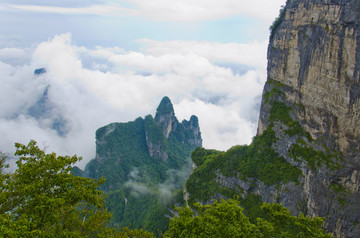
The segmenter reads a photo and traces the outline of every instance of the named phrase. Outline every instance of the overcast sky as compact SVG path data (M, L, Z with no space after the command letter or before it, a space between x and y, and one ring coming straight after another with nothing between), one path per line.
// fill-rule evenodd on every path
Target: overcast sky
M154 113L162 97L169 96L174 105L176 115L180 121L198 115L203 139L203 147L224 150L234 145L249 143L256 132L259 106L263 87L266 77L266 53L269 35L269 27L286 0L184 0L180 1L166 0L77 0L46 1L42 0L2 0L0 4L0 103L0 150L12 154L15 142L27 143L34 138L42 148L62 154L76 154L84 158L81 167L95 156L95 130L111 122L125 122ZM33 70L46 67L46 73L36 76ZM40 113L38 105L47 105ZM47 101L41 100L46 93ZM61 127L61 132L54 130Z

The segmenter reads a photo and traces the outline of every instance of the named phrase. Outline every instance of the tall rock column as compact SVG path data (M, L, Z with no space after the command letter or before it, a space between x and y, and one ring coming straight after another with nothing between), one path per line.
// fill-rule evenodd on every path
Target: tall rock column
M157 109L155 118L155 122L162 128L165 138L169 138L170 133L175 130L176 130L176 128L179 123L175 116L173 106L169 98L168 97L164 97L161 101Z
M295 213L302 212L310 216L322 216L327 218L326 223L327 229L333 232L336 237L360 237L360 196L359 192L360 150L360 36L360 2L355 0L289 0L274 25L268 49L268 79L264 89L258 129L259 136L272 124L277 138L274 148L290 163L297 165L302 171L302 176L299 186L278 193L277 200L283 203ZM274 124L272 116L277 113L279 119L284 112L289 114L293 123L284 123L279 121Z

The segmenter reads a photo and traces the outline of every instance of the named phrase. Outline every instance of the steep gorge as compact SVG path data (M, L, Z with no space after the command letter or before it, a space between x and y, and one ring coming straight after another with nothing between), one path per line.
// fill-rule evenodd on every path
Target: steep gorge
M257 213L256 205L262 202L276 202L284 204L295 214L303 213L309 216L319 216L326 217L326 229L332 232L337 237L360 237L360 122L358 118L360 111L360 0L288 0L278 19L274 23L268 49L268 79L264 88L257 135L250 146L236 146L225 152L201 149L195 150L192 158L196 168L186 184L188 203L198 200L208 202L215 198L231 197L235 194L239 195L249 215ZM204 187L203 191L195 191L198 186Z

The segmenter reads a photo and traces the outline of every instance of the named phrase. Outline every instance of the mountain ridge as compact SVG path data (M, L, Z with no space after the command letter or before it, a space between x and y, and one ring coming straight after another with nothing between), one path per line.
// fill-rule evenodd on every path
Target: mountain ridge
M139 117L135 120L125 123L112 123L96 130L96 157L87 164L84 171L74 168L74 174L98 179L103 177L107 180L100 188L108 194L107 207L113 214L113 224L122 227L131 225L135 228L143 228L156 234L167 229L169 212L168 208L172 207L174 203L182 204L182 193L185 182L191 171L191 152L197 147L202 145L202 141L198 118L193 115L189 121L185 120L178 122L171 101L168 97L164 97L158 106L155 117L148 115L143 118Z

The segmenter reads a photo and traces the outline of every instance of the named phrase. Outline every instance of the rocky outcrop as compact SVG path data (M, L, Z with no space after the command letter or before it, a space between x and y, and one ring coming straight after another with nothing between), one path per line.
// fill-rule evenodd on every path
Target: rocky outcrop
M87 164L84 172L77 168L73 170L73 174L96 178L105 178L106 182L99 187L107 193L107 208L113 215L114 224L120 227L126 227L130 225L137 229L142 228L156 233L163 232L168 228L168 208L172 208L179 200L178 191L183 189L185 182L191 171L191 153L197 146L201 146L201 135L197 116L192 116L189 121L184 120L181 124L176 118L172 103L168 97L164 97L157 109L155 120L151 114L126 123L112 123L96 130L96 158Z
M65 119L63 115L61 115L60 111L56 104L53 103L49 98L49 91L51 91L50 85L44 89L43 93L34 104L29 107L27 111L27 115L34 118L43 126L50 128L55 131L58 135L63 137L67 135L70 130L70 125L69 121ZM39 76L46 73L46 69L36 69L34 75Z
M195 148L198 147L202 146L202 141L200 129L198 119L196 116L192 115L190 119L190 121L183 120L182 123L183 126L188 135L186 139L186 143L188 143L194 146Z
M179 123L175 115L172 103L168 97L165 97L161 100L160 104L157 109L155 119L156 123L161 127L165 138L169 138L170 133L175 130L176 130L177 126Z
M310 216L323 216L327 218L326 223L327 229L333 232L336 237L360 237L360 196L359 192L360 146L360 122L358 118L360 110L360 2L349 0L320 1L316 0L295 0L288 1L281 18L268 47L268 80L264 88L262 104L259 121L258 134L262 134L272 122L271 117L271 112L274 102L280 102L291 108L290 114L293 120L297 121L309 136L286 133L287 125L280 123L275 129L277 137L276 143L273 147L291 163L301 169L302 175L299 185L289 187L286 183L277 193L276 200L283 203L295 213L303 212ZM303 155L295 156L292 152L294 147L309 148L313 151L326 154L337 167L321 162L315 167L310 165L309 160ZM261 195L268 197L268 192L262 190ZM320 157L313 156L315 160L319 161ZM329 156L335 153L339 156Z
M34 75L39 75L44 74L48 71L44 68L39 68L34 70Z
M196 195L189 194L189 199L207 201L211 192L215 198L235 193L244 199L251 193L260 196L263 202L276 202L284 204L295 215L303 213L308 216L321 216L326 218L325 228L337 237L360 237L360 195L359 191L360 179L360 122L358 118L360 111L360 2L356 0L288 0L278 19L273 23L268 52L268 79L264 87L257 135L250 146L235 147L218 155L210 155L200 151L195 159L203 163L206 159L209 169L204 166L196 168L189 180L187 190L196 191L193 187L198 185L201 177L212 178L211 182L203 181L210 189ZM290 177L283 176L291 170Z
M179 169L177 166L189 164L190 160L190 154L196 147L201 146L202 142L198 119L196 116L192 116L189 121L185 120L180 124L176 118L172 103L168 97L164 97L158 106L155 118L149 115L144 118L138 118L134 121L123 123L112 123L96 130L96 159L90 162L86 173L91 177L96 177L107 176L100 171L106 165L115 168L119 168L119 180L113 183L123 183L127 176L127 172L122 173L121 170L128 170L129 163L134 167L140 167L146 164L152 164L160 162L170 169Z
M360 79L360 6L359 2L350 0L334 1L308 1L289 1L281 24L276 31L268 49L268 78L278 81L289 87L286 97L289 102L304 105L305 111L300 117L313 137L317 138L330 133L336 138L336 142L342 152L346 152L349 148L356 145L359 150L360 121L356 119L359 113ZM263 125L267 120L262 109L259 125L259 133L263 132ZM265 93L269 88L265 87Z
M172 104L169 98L165 96L161 101L157 109L156 114L154 119L150 116L145 117L145 125L146 141L148 148L150 156L155 158L159 158L165 162L168 158L168 148L167 141L171 135L177 140L182 143L189 146L194 149L202 145L201 134L197 116L192 115L189 121L185 120L179 123L175 115L174 109ZM159 127L154 127L152 121L154 121Z
M153 118L150 115L145 118L145 137L148 150L149 154L152 158L159 159L166 162L168 158L168 153L167 142L162 130L160 126L155 122Z

